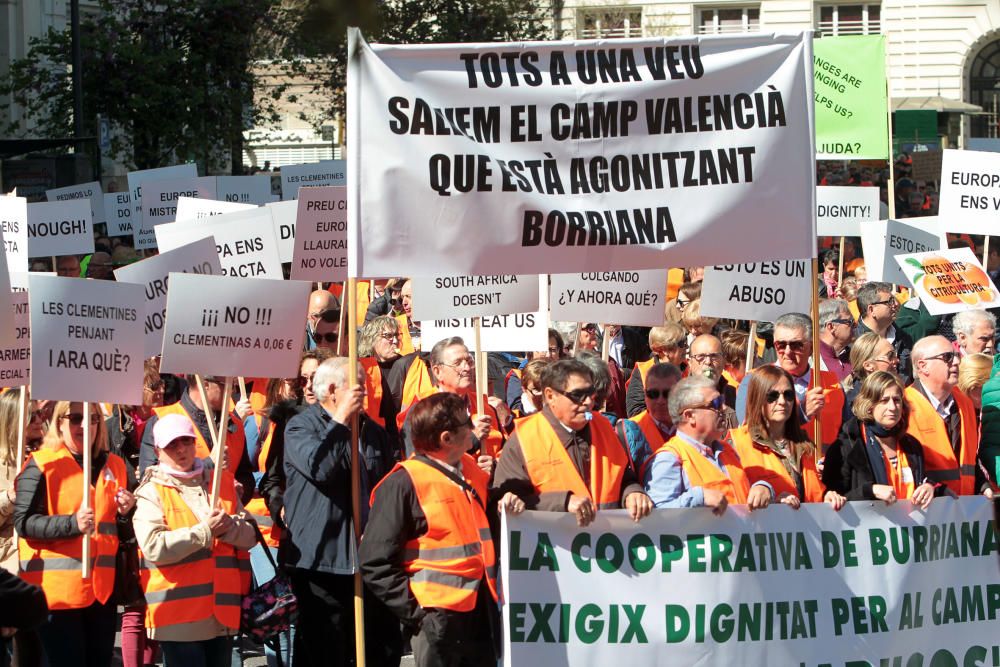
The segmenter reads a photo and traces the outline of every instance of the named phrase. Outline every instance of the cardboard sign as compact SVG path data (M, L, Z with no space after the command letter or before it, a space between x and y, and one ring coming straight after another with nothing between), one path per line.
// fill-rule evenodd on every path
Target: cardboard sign
M0 196L0 231L3 237L3 247L5 252L7 267L10 272L27 272L29 255L27 230L28 216L27 202L26 198L10 196Z
M181 196L178 201L175 221L179 222L191 220L198 220L209 217L257 208L255 204L236 203L211 199L203 199Z
M133 405L141 404L143 380L143 343L142 316L144 305L143 286L116 282L33 275L29 279L31 323L31 394L33 399L106 402Z
M790 312L808 313L811 305L812 285L812 275L811 260L778 260L767 262L706 266L701 299L701 312L703 316L765 321L774 321L777 317Z
M115 270L115 277L120 282L140 284L144 286L145 293L144 338L144 353L147 358L158 355L162 349L163 329L165 320L168 288L168 277L170 273L189 273L203 275L221 275L222 271L214 240L210 238L204 238L125 267Z
M134 208L131 202L131 198L129 192L104 193L104 207L107 220L107 236L134 236L133 219Z
M887 224L884 247L882 281L898 285L904 285L908 283L907 276L900 270L896 259L897 255L905 255L928 252L947 248L947 244L936 229L926 228L922 218L909 219L915 224L890 219Z
M238 203L258 205L263 205L271 201L272 194L271 189L271 175L262 175L232 176L216 176L216 199L231 203Z
M347 199L346 186L325 186L299 189L298 210L295 228L291 278L299 280L330 282L341 282L347 279Z
M282 200L288 200L297 199L299 186L315 186L346 185L346 160L325 160L314 163L309 163L281 166Z
M481 342L485 351L539 351L548 349L548 331L549 327L547 281L539 280L538 295L539 307L538 311L516 314L486 316L481 318ZM462 337L469 351L475 351L474 318L460 318L458 319L424 320L420 322L421 332L419 340L414 340L414 345L429 352L436 342L445 338L455 336Z
M936 182L940 181L942 169L943 150L929 150L927 151L920 151L911 153L911 178L915 180L932 181Z
M349 276L489 275L631 270L808 257L815 252L815 146L812 41L809 32L656 37L597 45L592 40L515 44L368 44L356 29L349 31L348 134L353 142L349 186Z
M990 309L1000 306L1000 294L969 247L920 253L899 255L895 258L902 271L931 315L940 315L974 309Z
M170 373L198 373L222 376L293 377L297 374L303 346L306 317L311 286L309 282L237 278L175 273L170 276L161 370Z
M948 149L943 151L938 216L948 221L947 231L953 233L984 234L996 234L998 218L1000 214L1000 153Z
M28 222L27 226L28 246L29 257L43 257L90 254L94 252L94 240L90 201L77 199L68 201L32 203L28 205Z
M817 215L817 236L860 236L862 224L879 219L879 189L875 187L856 187L820 186L816 189Z
M413 303L413 317L419 320L445 319L458 317L465 318L535 312L539 310L540 276L518 276L509 274L494 276L456 276L416 277L412 279Z
M297 200L270 202L265 206L271 213L280 256L282 262L293 262L294 254L297 222L298 206Z
M4 313L11 313L14 333L11 339L5 343L0 343L0 386L7 387L28 386L30 379L30 324L28 294L25 290L12 294L10 308Z
M143 185L148 182L182 178L194 178L198 176L196 164L188 163L179 165L129 172L127 177L131 200L133 205L133 218L132 223L134 228L140 228L143 214L142 205ZM143 242L155 244L155 234L144 235ZM141 249L136 244L135 249Z
M66 201L74 199L89 199L91 207L93 224L106 223L106 219L103 193L99 182L94 182L47 190L46 195L47 201Z
M625 325L648 326L662 326L664 319L664 298L667 280L667 269L657 270L601 272L566 274L552 274L551 279L550 318L556 321L613 323Z
M262 207L247 211L225 214L204 219L159 225L155 228L158 245L161 251L168 251L207 237L214 238L224 276L270 278L278 281L284 277L277 249L270 212Z

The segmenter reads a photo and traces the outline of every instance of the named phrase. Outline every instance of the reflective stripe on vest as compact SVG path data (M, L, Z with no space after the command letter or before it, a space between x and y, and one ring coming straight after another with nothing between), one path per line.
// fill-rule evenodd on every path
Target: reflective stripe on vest
M536 413L517 423L516 431L525 461L525 468L536 492L569 491L577 495L588 496L599 509L621 509L621 486L625 471L630 466L630 458L606 418L596 413L590 422L591 452L590 489L585 484L544 413Z
M159 564L153 563L140 554L141 563L140 578L147 602L146 626L152 628L195 622L214 617L225 627L235 629L239 627L242 594L250 589L249 554L215 538L211 550L199 549L178 562ZM201 523L184 501L178 489L151 481L159 496L167 529L175 530L194 526ZM228 471L222 471L223 479L220 485L220 501L225 512L235 514L239 508L234 489L234 479Z
M116 492L127 487L127 470L121 458L108 453L105 467L97 473L97 481L91 492L96 530L90 538L93 569L89 579L81 579L83 536L49 540L18 538L18 557L22 579L43 588L49 609L58 610L86 608L96 601L106 603L113 590L118 545ZM60 444L55 447L45 447L33 453L32 457L44 480L46 492L46 513L50 516L75 514L82 506L83 486L83 472L81 466L65 446Z
M435 607L464 612L474 610L479 583L485 579L494 601L498 600L496 584L496 555L486 513L480 502L487 498L488 475L480 470L472 456L464 455L461 462L463 477L475 491L475 495L465 490L440 471L420 459L411 459L397 464L396 469L402 468L410 478L420 506L426 517L428 529L424 534L408 541L405 546L403 566L410 578L410 588L417 602L424 607ZM376 485L372 498L378 498Z
M904 395L910 407L910 417L907 432L918 440L923 447L926 477L934 482L944 484L957 495L975 495L976 458L978 453L979 439L974 407L971 401L956 388L952 388L952 395L960 416L960 450L957 458L948 434L944 419L939 415L930 402L916 387L910 386L905 390Z
M723 493L731 504L746 504L750 485L747 477L732 446L726 443L720 443L723 447L718 459L726 471L721 470L711 461L679 436L675 436L654 453L649 461L653 461L657 455L667 452L673 453L679 460L692 488L699 487L717 490Z

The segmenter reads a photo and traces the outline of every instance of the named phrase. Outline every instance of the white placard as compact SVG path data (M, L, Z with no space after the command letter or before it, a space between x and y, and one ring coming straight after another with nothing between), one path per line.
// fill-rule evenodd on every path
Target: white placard
M816 191L817 215L817 236L860 236L862 224L879 219L879 188L873 187L817 186Z
M346 186L303 187L299 192L297 216L295 227L291 278L301 280L328 282L341 282L347 279L347 209Z
M178 199L175 221L179 222L191 220L198 220L209 217L257 208L256 204L248 204L206 199L192 198L183 196Z
M232 203L239 203L259 205L263 205L271 201L271 176L264 175L230 176L216 176L217 183L216 188L216 196L219 200Z
M886 228L889 220L879 220L862 226L861 233L862 252L865 259L865 266L868 281L883 281L883 267L885 248Z
M1000 153L948 149L943 151L938 216L947 221L946 231L952 233L985 234L997 234L1000 211Z
M642 326L661 326L664 321L664 303L667 279L667 269L654 270L576 273L570 274L552 274L551 279L550 318L555 321L609 323Z
M200 220L171 223L155 226L159 250L168 251L207 237L214 237L223 273L227 276L246 278L253 277L280 280L284 277L278 254L270 212L262 207L247 211L225 214Z
M114 275L118 281L143 285L145 298L144 325L144 353L147 358L159 355L162 348L163 333L170 273L189 273L203 275L221 275L222 271L214 240L210 237L199 240L116 270Z
M299 187L306 186L346 185L346 160L323 160L318 162L281 166L282 200L288 200L297 199Z
M143 225L146 230L150 229L156 225L176 221L178 202L181 197L209 200L216 200L216 177L195 177L189 178L149 181L143 186Z
M931 315L940 315L975 309L988 309L1000 307L1000 294L970 247L958 248L895 256L895 260L905 275L907 282L913 286L922 303Z
M349 151L349 272L351 276L524 274L646 269L808 257L815 253L815 152L812 33L674 37L596 43L592 41L491 44L368 45L357 30L349 31L348 134L361 150Z
M27 223L28 219L26 198L11 196L0 196L0 230L4 239L3 243L6 259L7 267L10 272L27 272L29 255L28 250Z
M223 376L294 377L298 371L303 345L309 295L312 287L309 282L256 279L244 279L175 273L170 276L161 370L170 373L197 373Z
M7 253L0 253L0 346L9 345L15 341L15 314L12 304L12 293L11 276L7 264ZM3 245L4 239L2 231L0 231L0 245ZM4 386L1 381L0 386Z
M142 215L142 203L143 185L150 181L165 180L183 178L194 178L198 176L196 164L190 163L151 169L129 172L127 177L131 200L134 208L133 213L133 229L141 229ZM144 235L143 243L155 243L155 235ZM141 247L136 245L137 250Z
M31 322L31 394L33 399L106 402L137 406L142 403L143 369L143 330L142 317L144 302L142 286L118 282L32 275L29 279Z
M129 192L104 193L104 207L107 220L107 230L108 236L134 236L133 219L134 211Z
M539 311L539 276L518 276L509 274L494 276L454 276L416 277L412 279L413 305L413 317L418 320L482 317Z
M764 321L773 321L778 317L789 312L810 313L812 292L812 271L811 260L786 260L728 265L712 265L705 268L701 300L701 313L705 316Z
M298 206L297 200L270 202L264 207L271 212L275 235L278 244L279 254L282 262L292 262L294 254Z
M99 181L46 190L47 201L65 201L73 199L89 199L91 206L93 224L106 223L106 219L103 193Z
M503 351L522 351L526 352L546 350L548 346L548 330L549 326L547 281L539 278L538 295L539 307L538 311L526 313L488 316L481 319L481 339L484 350L488 352ZM475 351L474 323L472 318L428 320L420 321L420 348L428 353L436 342L448 337L461 336L470 351Z
M947 244L936 230L917 227L916 225L926 226L922 218L912 218L913 225L904 221L890 220L887 223L884 247L882 281L897 285L905 285L909 283L906 276L900 269L895 259L897 255L921 253L947 248Z
M14 334L11 340L6 343L0 343L0 386L7 387L18 387L28 385L30 380L30 324L28 296L28 291L14 292L10 297L11 303L8 312L12 313ZM0 300L4 299L0 294Z
M28 205L28 252L30 257L43 257L90 254L94 252L94 238L90 204L88 200L70 200L68 201L32 203Z

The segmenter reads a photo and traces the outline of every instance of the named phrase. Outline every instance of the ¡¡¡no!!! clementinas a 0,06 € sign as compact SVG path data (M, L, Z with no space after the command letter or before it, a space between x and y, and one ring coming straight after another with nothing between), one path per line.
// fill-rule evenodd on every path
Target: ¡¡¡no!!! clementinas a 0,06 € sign
M1000 306L1000 293L969 247L895 256L896 260L931 315L940 315L974 309L986 309Z

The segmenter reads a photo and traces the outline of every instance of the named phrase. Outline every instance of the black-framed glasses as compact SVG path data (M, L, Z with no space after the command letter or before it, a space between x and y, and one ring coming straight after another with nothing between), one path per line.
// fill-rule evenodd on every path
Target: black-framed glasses
M595 388L592 384L587 386L569 391L565 391L553 388L557 393L567 398L575 404L580 405L584 404L588 399L592 399L595 392Z
M779 397L783 397L787 403L792 403L796 398L796 392L792 389L788 389L781 392L774 390L768 391L765 395L765 399L768 404L775 403Z
M851 318L838 318L830 321L831 324L840 324L854 327L854 320Z
M62 418L68 420L72 426L79 426L83 424L84 420L84 416L82 413L74 412L65 414ZM94 413L90 413L89 420L91 425L97 425L101 419L101 415Z
M925 358L925 360L940 360L949 365L954 361L958 354L954 351L948 351L936 355L930 356Z
M787 348L794 352L800 352L804 350L806 343L800 340L796 341L790 341L774 340L774 348L779 352Z
M668 398L670 390L668 389L663 390L655 389L648 389L644 392L646 397L650 400L657 400L662 397L665 401Z
M690 355L690 358L696 361L700 364L719 362L723 361L724 357L723 353L704 353L702 354Z
M871 303L872 306L882 305L886 306L892 310L898 310L900 305L898 300L894 297L887 298L888 299Z
M295 380L298 387L303 389L307 387L311 383L313 379L314 373L307 375L302 375L298 376Z

